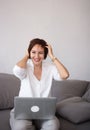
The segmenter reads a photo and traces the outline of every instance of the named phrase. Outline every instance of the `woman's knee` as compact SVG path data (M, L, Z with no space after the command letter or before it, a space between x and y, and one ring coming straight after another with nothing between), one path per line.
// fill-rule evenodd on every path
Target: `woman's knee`
M35 130L35 127L33 125L31 120L19 120L15 119L14 115L14 111L12 110L10 114L10 125L12 130Z
M59 130L60 128L60 123L59 119L55 117L55 121L54 119L55 123L54 122L56 130Z
M34 126L32 125L32 121L24 120L16 120L14 124L14 130L32 130Z
M60 126L60 124L59 120L55 117L54 119L43 122L42 127L43 128L46 130L46 129L49 130L47 129L52 130L59 130Z

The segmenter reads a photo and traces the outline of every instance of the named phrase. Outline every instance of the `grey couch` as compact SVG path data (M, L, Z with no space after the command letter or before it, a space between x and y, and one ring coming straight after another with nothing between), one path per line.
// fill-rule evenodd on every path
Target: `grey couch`
M56 115L59 119L60 121L61 129L59 130L90 130L90 82L86 81L76 80L66 80L64 81L53 81L52 88L52 95L57 97L57 110ZM0 130L11 130L9 125L10 111L13 107L14 105L14 97L18 95L20 87L20 80L13 75L11 74L6 74L0 73Z

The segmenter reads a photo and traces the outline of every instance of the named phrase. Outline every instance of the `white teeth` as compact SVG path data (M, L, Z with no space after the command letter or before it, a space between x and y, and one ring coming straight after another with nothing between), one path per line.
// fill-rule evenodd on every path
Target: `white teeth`
M35 60L35 62L39 62L39 60Z

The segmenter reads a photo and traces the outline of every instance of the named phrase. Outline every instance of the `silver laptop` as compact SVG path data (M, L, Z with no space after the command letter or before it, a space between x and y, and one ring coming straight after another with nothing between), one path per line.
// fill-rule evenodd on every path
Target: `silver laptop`
M16 97L14 98L15 114L15 118L18 119L51 119L55 116L56 106L56 101L57 101L56 97L44 98L34 98L20 97Z

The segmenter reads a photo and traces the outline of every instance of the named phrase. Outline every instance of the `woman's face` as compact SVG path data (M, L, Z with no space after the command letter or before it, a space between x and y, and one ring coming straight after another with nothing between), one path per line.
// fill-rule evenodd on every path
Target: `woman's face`
M40 45L36 44L31 50L30 52L30 56L35 66L36 65L41 65L42 61L44 58L44 47L43 49Z

